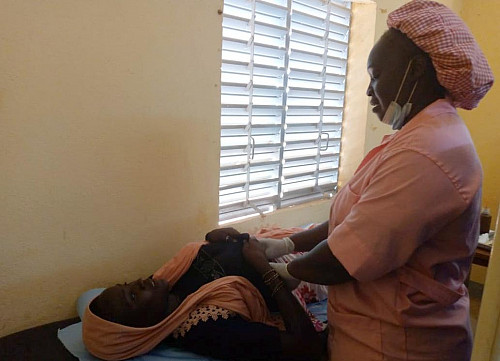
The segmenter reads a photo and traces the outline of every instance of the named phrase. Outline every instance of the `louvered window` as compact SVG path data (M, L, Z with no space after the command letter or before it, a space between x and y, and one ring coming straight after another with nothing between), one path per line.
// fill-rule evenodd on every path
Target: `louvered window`
M350 17L350 1L293 0L224 0L221 88L221 146L219 200L219 223L243 218L312 200L331 196L336 190L343 111Z

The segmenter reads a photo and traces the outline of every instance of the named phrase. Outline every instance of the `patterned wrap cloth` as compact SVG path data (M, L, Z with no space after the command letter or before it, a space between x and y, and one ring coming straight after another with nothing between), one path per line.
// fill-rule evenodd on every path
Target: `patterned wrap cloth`
M85 311L82 322L82 335L85 346L92 355L105 360L121 360L147 353L174 331L188 318L190 313L198 309L200 305L214 305L235 312L247 320L263 323L272 326L279 327L271 316L263 298L256 288L245 278L237 276L227 276L206 284L187 297L176 310L160 322L153 326L141 328L126 326L105 320L96 315L91 311L88 305ZM153 278L167 280L171 285L175 284L188 269L204 242L194 242L186 245L168 262L154 273Z
M149 327L139 328L126 326L105 320L94 314L87 305L83 318L82 330L84 343L88 351L95 356L105 360L121 360L147 353L170 334L182 335L200 320L205 321L210 317L214 319L219 316L226 318L236 314L249 321L263 323L283 330L283 320L270 313L260 292L245 278L238 276L227 276L215 280L206 284L187 297L175 311L157 324ZM189 268L201 247L207 242L192 242L183 247L177 254L154 273L153 278L166 280L171 285L175 284ZM325 286L314 285L302 282L294 293L300 304L306 309L305 303L321 300L327 297L327 291ZM305 230L297 227L281 229L277 227L268 227L258 231L256 236L281 238ZM311 313L306 311L317 331L322 331L326 326ZM209 311L206 317L190 318L193 314L204 309ZM276 261L281 262L289 262L295 255L290 258Z
M423 0L413 0L390 13L387 20L387 25L400 31L413 41L416 45L429 55L434 65L439 83L448 91L452 99L454 106L469 110L475 108L488 91L492 87L494 80L492 72L484 55L480 49L468 27L459 17L444 5L433 1Z

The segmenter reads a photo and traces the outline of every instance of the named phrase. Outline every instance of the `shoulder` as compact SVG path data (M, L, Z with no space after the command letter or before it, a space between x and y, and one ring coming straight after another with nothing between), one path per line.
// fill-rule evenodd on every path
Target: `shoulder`
M437 177L445 177L449 180L466 203L470 202L481 186L482 176L481 165L468 130L463 121L455 111L444 111L412 120L407 129L403 128L392 140L384 151L383 161L389 162L397 158L399 162L408 162L417 166L423 166L430 161L435 167L436 171L432 174Z

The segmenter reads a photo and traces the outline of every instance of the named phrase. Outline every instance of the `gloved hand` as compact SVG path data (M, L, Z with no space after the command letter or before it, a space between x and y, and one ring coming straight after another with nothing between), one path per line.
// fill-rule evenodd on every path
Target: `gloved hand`
M287 263L278 263L270 262L269 265L274 269L275 269L285 283L285 284L290 291L294 289L299 285L301 281L291 276L287 269Z
M265 254L268 259L273 259L293 252L295 247L293 241L289 237L285 237L280 239L266 238L257 238L260 244L264 245Z

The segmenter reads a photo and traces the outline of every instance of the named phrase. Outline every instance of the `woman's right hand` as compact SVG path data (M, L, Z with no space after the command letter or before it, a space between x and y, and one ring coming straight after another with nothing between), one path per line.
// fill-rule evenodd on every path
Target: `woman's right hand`
M279 239L267 238L257 238L258 242L262 245L266 255L269 260L289 254L294 251L295 246L292 240L288 237L284 237Z
M242 253L243 257L247 263L253 267L256 271L262 274L271 269L264 250L263 246L253 237L243 243Z

